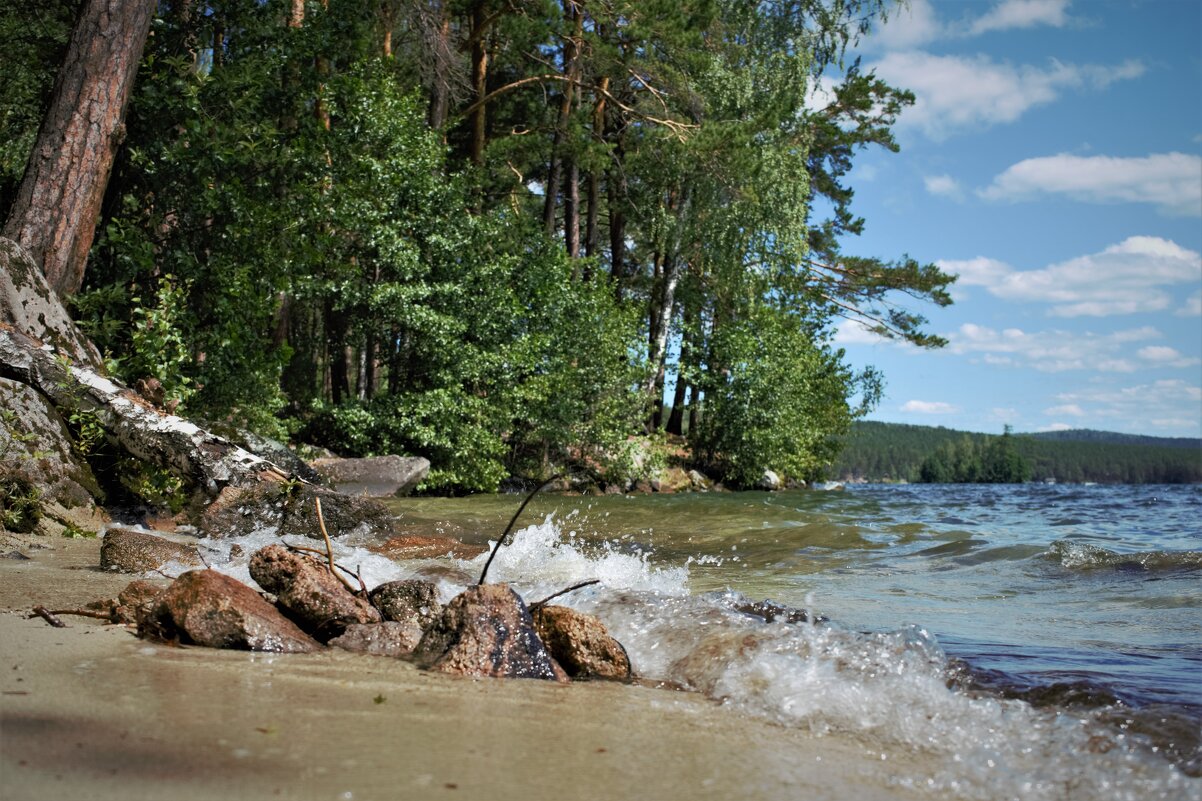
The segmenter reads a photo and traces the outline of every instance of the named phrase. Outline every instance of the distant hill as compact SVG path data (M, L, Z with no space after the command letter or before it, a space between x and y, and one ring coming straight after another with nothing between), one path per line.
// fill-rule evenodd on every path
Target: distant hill
M1146 437L1088 430L1013 435L1015 450L1030 462L1034 481L1054 480L1068 482L1131 483L1202 483L1202 439ZM996 437L992 435L959 431L947 428L863 421L854 424L839 458L832 467L831 474L838 478L877 481L918 481L921 463L939 449L958 445L983 447Z
M1068 429L1070 430L1042 432L1022 435L1038 440L1057 441L1091 442L1158 447L1196 449L1202 449L1202 439L1190 438L1169 438L1126 434L1088 429Z

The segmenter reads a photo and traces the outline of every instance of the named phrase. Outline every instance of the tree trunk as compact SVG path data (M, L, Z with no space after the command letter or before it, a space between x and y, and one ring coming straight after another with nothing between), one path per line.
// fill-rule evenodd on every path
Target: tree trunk
M477 106L472 115L472 141L470 154L472 163L479 165L483 163L483 155L486 143L486 108L488 60L484 31L488 20L486 5L484 0L478 0L472 10L471 54L472 72L472 82Z
M591 257L596 255L599 244L599 228L598 224L600 209L600 171L595 168L589 171L587 181L587 204L584 245L585 255ZM599 79L597 83L598 88L593 115L593 136L599 142L604 142L606 134L605 128L606 106L605 96L609 89L610 78L606 76Z
M651 336L649 357L652 373L645 387L645 392L653 410L650 423L653 429L658 428L662 421L662 391L664 379L667 342L675 306L675 296L681 273L682 261L680 257L681 243L690 203L688 186L681 190L676 207L674 230L663 261L662 273L651 311Z
M56 292L72 295L80 287L110 171L124 131L123 119L155 7L153 0L86 0L75 26L64 63L57 77L49 108L44 117L17 196L2 234L25 247Z
M565 81L553 140L546 184L546 192L544 204L544 228L549 238L554 234L559 187L563 170L563 143L568 134L568 125L570 120L579 60L578 44L582 35L583 16L577 7L575 0L564 0L564 18L572 27L572 35L565 37L562 49L563 72ZM577 216L576 227L576 251L578 256L579 232L579 222ZM568 223L565 218L565 231Z

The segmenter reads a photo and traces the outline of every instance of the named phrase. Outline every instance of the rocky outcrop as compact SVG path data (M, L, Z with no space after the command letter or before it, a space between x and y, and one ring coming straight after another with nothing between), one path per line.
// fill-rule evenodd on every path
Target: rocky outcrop
M100 552L100 565L103 569L128 573L140 573L159 569L171 562L177 562L187 566L202 566L202 561L196 548L171 541L161 537L130 529L113 527L105 533Z
M340 492L355 495L367 495L373 497L386 497L407 495L426 478L431 463L423 457L402 457L395 454L375 457L322 459L314 460L310 465Z
M423 668L458 675L541 679L567 681L567 675L550 655L534 628L530 613L519 595L506 584L472 585L449 603L438 620L426 631L413 655L414 662Z
M338 647L348 651L373 655L403 658L410 656L422 637L424 631L413 621L402 622L394 621L387 621L376 624L354 624L347 626L343 634L329 641L329 645Z
M562 606L543 606L535 609L532 614L535 629L555 659L572 679L599 679L628 680L632 674L631 663L623 646L611 636L599 618Z
M208 569L187 572L174 581L158 598L151 613L139 622L139 635L167 641L176 640L208 647L276 652L310 652L322 647L251 588L226 575Z
M303 483L282 482L264 484L249 488L226 487L200 514L197 526L203 535L218 538L244 536L260 530L323 539L314 501L320 498L322 505L322 517L332 538L358 530L366 529L377 535L387 535L394 530L394 515L381 502L372 499L347 495L325 488Z
M249 566L251 576L262 588L276 596L278 606L305 631L324 642L341 635L350 624L378 623L382 619L379 611L366 600L351 593L333 574L328 567L305 555L292 552L282 545L269 545L252 555Z
M441 617L443 606L438 599L437 588L432 582L414 579L389 582L381 585L372 590L369 596L372 604L377 608L385 621L410 622L416 623L420 630L424 630Z

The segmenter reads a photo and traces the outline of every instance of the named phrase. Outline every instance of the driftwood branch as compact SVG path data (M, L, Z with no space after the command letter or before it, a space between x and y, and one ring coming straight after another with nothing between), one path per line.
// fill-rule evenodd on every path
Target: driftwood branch
M67 625L43 606L39 605L33 608L29 618L37 617L41 617L50 625L56 628L63 628Z
M511 518L485 563L477 584L482 586L494 558L501 548L507 544L507 538L520 515L535 496L548 485L562 477L562 474L556 474L542 483L530 492Z
M547 604L549 601L582 588L600 583L600 579L592 579L571 586L558 591L540 600L529 605L529 609L532 611Z

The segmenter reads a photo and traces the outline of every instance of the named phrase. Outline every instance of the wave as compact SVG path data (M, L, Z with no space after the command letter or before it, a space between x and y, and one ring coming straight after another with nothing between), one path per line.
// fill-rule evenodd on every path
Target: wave
M1192 570L1202 568L1202 551L1154 551L1130 553L1115 552L1092 544L1065 540L1059 540L1052 543L1045 553L1045 557L1059 563L1062 567L1073 570L1094 570L1105 569L1145 571Z

